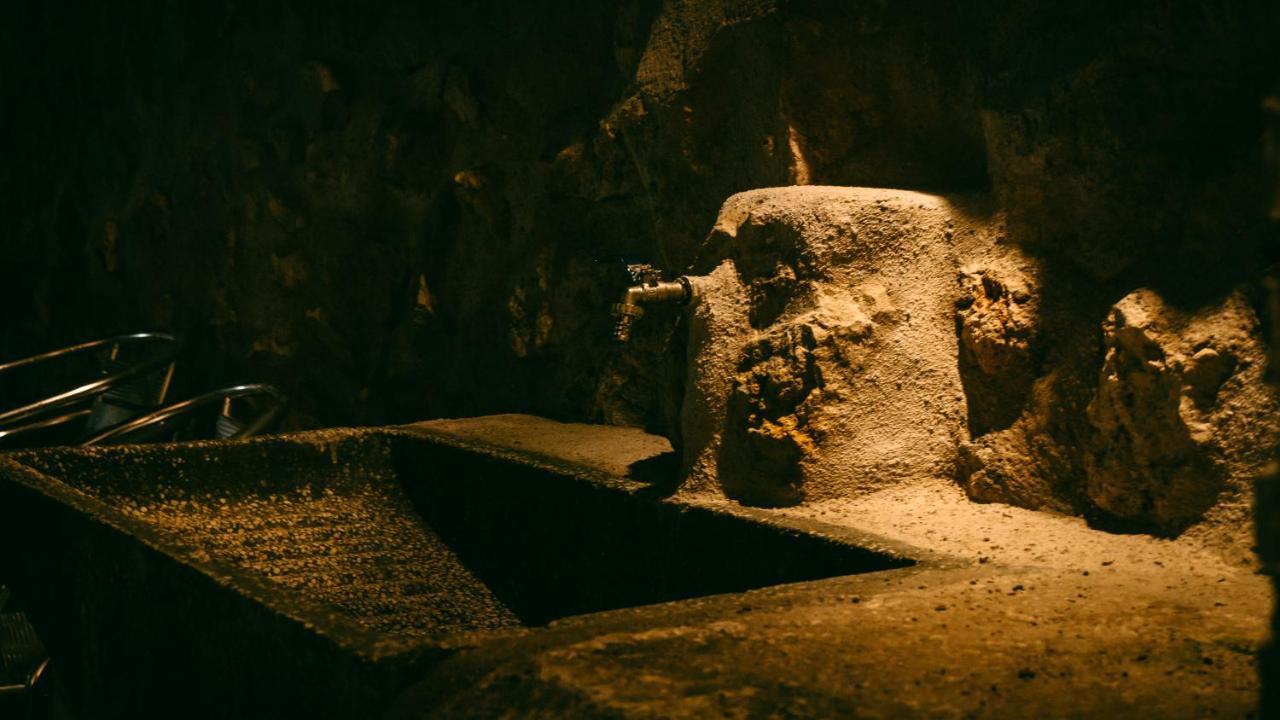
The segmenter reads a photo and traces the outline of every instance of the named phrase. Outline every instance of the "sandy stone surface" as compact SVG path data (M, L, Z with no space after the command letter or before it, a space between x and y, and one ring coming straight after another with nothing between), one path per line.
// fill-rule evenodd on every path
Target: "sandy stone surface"
M482 445L504 448L562 461L627 478L633 464L670 452L672 447L667 439L648 434L637 428L624 428L576 423L563 423L527 415L509 414L466 419L432 421L405 426L409 429L420 427Z
M918 489L930 479L953 479L971 499L1074 515L1115 530L1173 537L1189 532L1229 553L1250 543L1249 485L1268 460L1267 449L1280 433L1280 403L1263 379L1266 362L1256 290L1246 282L1223 293L1196 294L1165 287L1139 287L1120 297L1071 283L1071 273L1008 243L1006 221L988 199L882 189L808 186L758 189L727 198L693 265L694 297L679 328L682 369L659 394L678 399L677 424L666 432L682 455L681 491L691 495L710 493L747 506L824 508L889 488Z
M964 395L958 371L953 302L962 249L992 245L1001 228L998 216L977 212L973 200L874 188L788 187L749 191L727 199L694 267L715 269L698 279L691 319L682 440L689 483L695 488L716 487L729 497L749 505L779 506L849 496L914 477L952 474L964 424Z
M1191 535L1175 540L1101 532L1075 518L1001 505L973 503L956 485L940 480L881 490L854 500L841 499L767 511L871 532L941 554L915 567L570 618L521 637L491 643L446 661L402 698L397 717L708 717L1257 717L1256 651L1265 637L1272 596L1267 581L1242 564L1247 548L1228 558ZM508 416L420 425L504 445L523 423L535 428L521 449L544 454L582 428ZM623 457L635 441L597 442L579 444L578 454ZM727 501L707 493L683 502L714 504Z

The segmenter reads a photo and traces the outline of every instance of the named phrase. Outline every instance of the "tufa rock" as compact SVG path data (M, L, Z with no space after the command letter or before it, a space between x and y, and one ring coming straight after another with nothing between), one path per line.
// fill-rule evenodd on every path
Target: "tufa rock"
M687 491L718 492L747 504L773 506L855 495L898 482L951 474L964 424L963 395L956 360L953 294L959 246L991 246L999 228L989 215L958 212L956 199L903 191L863 188L785 187L739 193L726 201L694 267L710 274L697 278L687 346L689 357L681 434Z
M1087 473L1085 491L1090 501L1108 515L1164 533L1176 533L1202 518L1223 492L1239 493L1260 468L1275 428L1273 396L1261 383L1265 357L1256 315L1240 290L1216 304L1195 310L1175 309L1153 290L1139 289L1117 302L1103 325L1105 355L1095 396L1086 409L1092 433L1084 459Z
M968 419L970 434L976 436L1011 425L1021 412L1035 376L1033 348L1037 327L1036 304L1025 280L1017 275L983 267L966 267L957 275L962 292L957 300L956 322L959 345L960 372L968 404Z

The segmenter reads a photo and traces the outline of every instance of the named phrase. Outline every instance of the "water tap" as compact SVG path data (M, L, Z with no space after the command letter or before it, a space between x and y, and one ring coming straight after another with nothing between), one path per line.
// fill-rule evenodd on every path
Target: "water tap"
M673 303L682 305L689 302L693 294L692 284L686 275L670 281L663 280L661 271L651 265L642 263L627 263L626 268L634 284L626 289L621 302L612 305L611 312L615 320L613 332L613 340L618 343L626 343L630 341L634 322L644 315L643 305L655 303Z

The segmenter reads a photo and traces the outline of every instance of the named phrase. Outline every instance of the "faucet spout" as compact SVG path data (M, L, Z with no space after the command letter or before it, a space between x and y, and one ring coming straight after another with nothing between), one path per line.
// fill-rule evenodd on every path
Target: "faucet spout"
M643 305L658 303L686 304L692 297L693 293L691 281L684 275L672 281L663 281L652 279L626 289L621 302L613 304L611 311L615 320L613 334L614 342L627 344L630 340L634 322L644 315Z

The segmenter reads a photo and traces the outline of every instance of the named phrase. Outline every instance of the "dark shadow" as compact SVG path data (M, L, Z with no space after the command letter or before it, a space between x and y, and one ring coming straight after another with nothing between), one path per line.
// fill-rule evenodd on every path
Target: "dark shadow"
M913 564L908 560L831 539L704 509L657 501L611 487L589 483L556 471L513 463L462 449L412 441L393 444L393 458L404 492L431 530L446 542L463 564L527 625L539 625L571 615L894 568ZM642 472L670 478L674 452L639 462Z
M675 451L670 451L631 463L628 467L627 478L650 486L637 494L646 497L657 498L670 496L678 489L680 482L680 455Z

